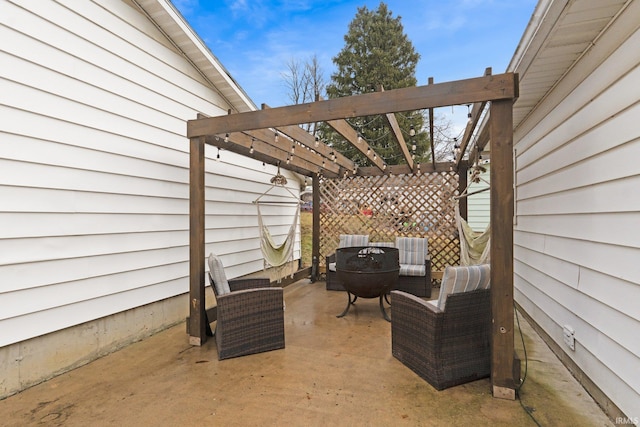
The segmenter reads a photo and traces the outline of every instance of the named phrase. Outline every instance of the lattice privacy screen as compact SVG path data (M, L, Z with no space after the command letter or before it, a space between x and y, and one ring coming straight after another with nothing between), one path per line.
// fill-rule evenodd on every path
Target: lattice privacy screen
M326 256L336 251L340 234L369 234L369 242L394 241L396 236L413 237L427 237L429 241L429 249L432 265L432 271L443 271L446 265L460 265L460 250L455 216L453 196L458 195L458 176L455 171L406 175L358 176L341 179L321 178L319 183L320 197L320 263L324 267Z

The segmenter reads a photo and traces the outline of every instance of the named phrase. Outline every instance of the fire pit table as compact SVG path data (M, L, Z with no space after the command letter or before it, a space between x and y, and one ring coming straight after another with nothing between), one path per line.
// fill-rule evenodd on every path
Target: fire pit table
M336 270L337 278L343 285L347 291L348 301L346 308L338 317L344 317L358 298L379 298L380 309L386 321L390 321L383 304L383 299L395 286L398 279L399 269L399 254L397 248L383 247L348 247L336 249Z

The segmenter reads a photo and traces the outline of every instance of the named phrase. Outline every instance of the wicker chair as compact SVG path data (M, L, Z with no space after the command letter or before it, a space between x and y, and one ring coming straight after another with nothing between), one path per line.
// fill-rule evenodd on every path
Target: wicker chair
M406 237L396 237L395 247L399 249L399 256L400 268L399 277L395 289L407 292L420 297L431 297L431 262L428 253L428 238Z
M237 279L227 281L224 269L218 257L212 254L209 257L209 279L217 300L217 320L214 334L216 339L219 360L278 349L285 348L284 323L284 312L283 289L278 287L270 287L269 279Z
M337 274L335 269L336 259L336 254L334 253L326 257L326 289L331 290L344 291L345 289L341 282L337 278ZM338 237L340 238L338 248L361 246L369 246L369 235L348 235L342 234Z
M400 291L391 291L392 321L392 355L437 389L440 390L490 376L491 305L489 283L489 265L463 267L447 267L444 273L440 295L437 301L426 301L413 295Z

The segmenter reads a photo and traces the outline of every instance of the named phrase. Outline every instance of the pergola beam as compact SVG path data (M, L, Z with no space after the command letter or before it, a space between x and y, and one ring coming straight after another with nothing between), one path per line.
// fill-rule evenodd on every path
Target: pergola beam
M355 148L363 154L371 164L378 168L379 171L384 171L385 167L383 159L375 151L358 131L354 130L352 126L344 119L338 120L330 120L325 122ZM323 101L322 97L317 96L317 101Z
M375 166L381 171L386 170L386 165L384 161L357 131L345 120L330 120L325 122L337 132L359 151Z
M471 116L466 126L464 135L455 162L457 167L460 163L466 151L471 139L473 132L476 127L478 123L482 113L486 106L487 102L485 101L481 101L473 104L471 111ZM492 70L489 66L485 71L485 76L491 76Z
M220 149L232 152L270 164L280 166L284 169L290 170L306 176L322 171L323 174L332 177L338 177L339 168L335 165L328 165L333 169L322 169L322 167L296 156L291 157L287 152L269 145L258 139L252 140L251 136L241 133L232 133L226 143L223 137L213 136L209 136L205 138L208 145L219 147ZM254 147L254 152L250 153L252 143Z
M396 117L394 113L388 113L384 115L384 116L388 125L391 130L395 140L407 164L408 164L411 170L414 166L414 162L409 151ZM378 90L381 92L385 91L383 85L379 85Z
M424 173L437 172L446 172L451 170L456 165L452 162L443 162L435 164L427 163L415 163L415 169L412 169L406 164L389 165L385 171L381 171L376 167L368 166L370 167L359 167L359 174L366 176L377 176L387 174L399 175L426 172Z
M355 163L340 153L336 152L330 147L321 141L316 141L314 137L299 126L289 125L290 126L278 127L276 128L278 131L297 141L302 145L317 153L322 157L326 158L328 162L334 163L343 168L350 171L354 169ZM331 154L333 151L336 158L335 162L332 161Z
M512 99L517 97L517 76L512 73L501 74L451 82L414 87L396 89L383 92L374 92L353 96L269 109L191 120L187 124L187 138L194 137L292 125L367 116L432 108L493 100Z
M287 126L281 126L276 128L277 130L328 159L332 158L331 157L330 153L334 150L320 140L316 140L313 135L306 131L298 125L289 125ZM342 154L340 153L335 153L336 157L336 163L343 168L350 171L354 170L355 163ZM271 108L267 105L262 103L262 108L265 109Z
M335 174L340 174L340 167L332 162L327 162L321 154L315 153L303 146L296 144L296 139L291 139L286 135L278 131L278 140L276 143L276 131L269 129L261 129L245 132L253 137L263 141L267 144L284 152L286 157L292 159L297 157L307 161L317 166L307 169L311 172L317 172L319 167L325 169ZM292 154L292 146L296 148ZM237 135L235 133L230 135Z
M399 125L394 113L388 113L384 116L386 119L387 123L392 131L394 138L397 143L406 162L410 169L414 169L414 161L408 148L403 136Z
M480 133L476 139L476 143L469 156L469 159L475 159L484 149L488 143L490 138L489 125L482 127ZM490 121L490 110L487 114L487 123L491 122Z

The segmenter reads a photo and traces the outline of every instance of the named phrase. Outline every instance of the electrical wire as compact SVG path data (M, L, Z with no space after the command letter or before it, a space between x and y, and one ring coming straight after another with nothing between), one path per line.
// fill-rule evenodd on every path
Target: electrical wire
M536 419L533 415L531 409L526 407L523 402L521 397L520 392L525 382L527 376L528 366L528 358L523 333L520 324L518 313L518 310L514 302L514 310L523 348L525 367L523 376L520 382L516 387L516 394L518 398L520 404L523 409L529 416L538 427L542 427L540 423Z

